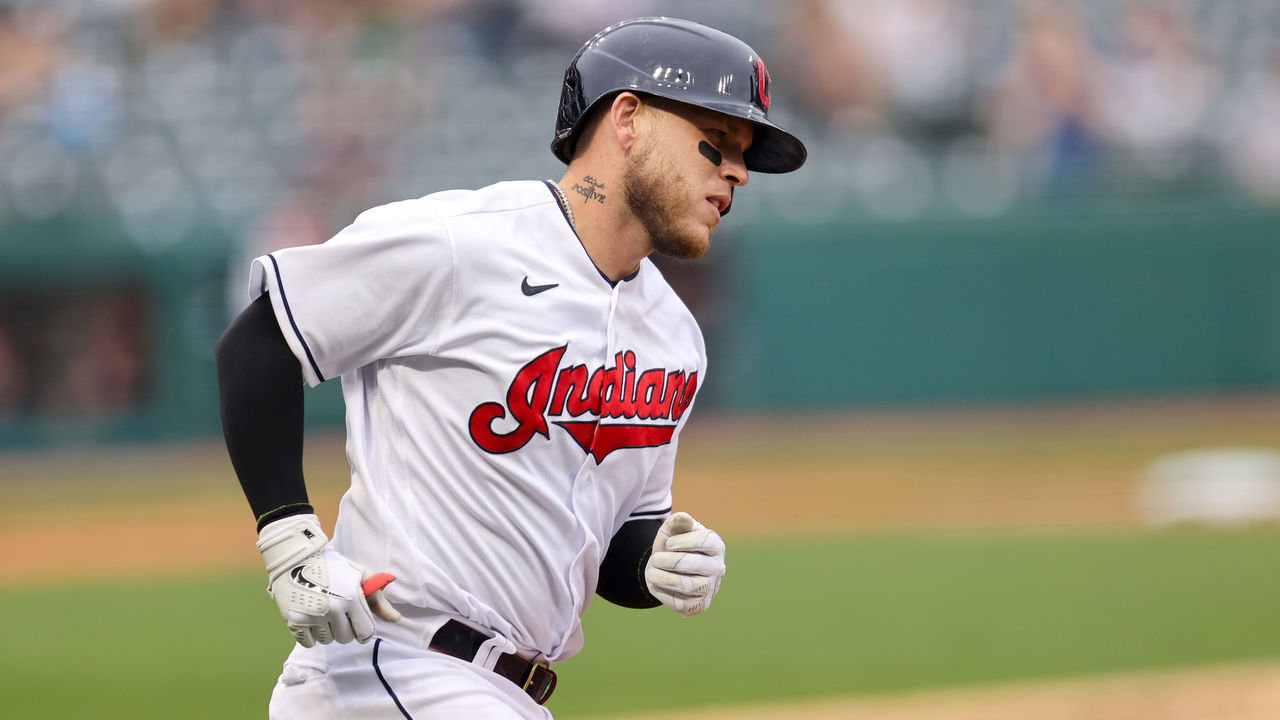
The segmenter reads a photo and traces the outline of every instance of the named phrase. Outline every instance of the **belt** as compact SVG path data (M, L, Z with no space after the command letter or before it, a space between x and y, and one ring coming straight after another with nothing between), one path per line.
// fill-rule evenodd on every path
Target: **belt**
M555 688L558 677L544 661L530 661L510 653L504 653L499 657L492 671L517 685L539 705L545 704ZM474 660L482 644L493 638L456 620L450 619L434 634L429 644L429 649L469 662Z

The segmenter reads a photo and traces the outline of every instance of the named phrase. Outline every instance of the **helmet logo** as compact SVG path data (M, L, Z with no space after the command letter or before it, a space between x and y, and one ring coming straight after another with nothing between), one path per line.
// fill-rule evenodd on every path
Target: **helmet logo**
M752 89L753 100L767 112L770 106L770 85L771 79L763 59L757 58L755 64L755 82Z

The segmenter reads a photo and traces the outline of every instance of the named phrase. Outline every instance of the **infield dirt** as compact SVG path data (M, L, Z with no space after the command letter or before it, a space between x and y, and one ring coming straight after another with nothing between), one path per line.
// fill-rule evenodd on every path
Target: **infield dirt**
M1162 673L1127 674L1096 678L926 692L871 698L843 698L765 705L704 708L682 712L616 715L591 720L900 720L1269 720L1280 716L1280 664L1230 666Z

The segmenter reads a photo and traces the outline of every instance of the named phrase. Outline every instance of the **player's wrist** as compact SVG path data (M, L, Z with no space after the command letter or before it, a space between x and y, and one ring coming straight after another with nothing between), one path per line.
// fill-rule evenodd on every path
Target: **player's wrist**
M288 516L270 523L261 529L257 546L263 557L269 578L273 581L289 567L322 550L329 540L321 527L319 519L314 513Z
M257 522L257 530L260 533L269 525L279 520L298 515L315 515L314 509L308 502L298 502L280 506L259 515Z

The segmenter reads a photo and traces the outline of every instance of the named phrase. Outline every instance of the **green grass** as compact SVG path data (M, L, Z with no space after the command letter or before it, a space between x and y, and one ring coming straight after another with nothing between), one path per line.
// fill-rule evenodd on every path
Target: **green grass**
M957 535L946 536L860 538L821 543L752 544L730 550L730 569L722 593L706 616L687 620L672 615L627 613L599 602L588 612L588 644L583 654L561 666L565 710L682 705L703 702L767 700L830 694L887 692L906 689L1280 656L1280 573L1274 572L1280 536L1252 534L1201 534L1077 536ZM618 676L637 689L633 698L616 689Z
M1039 535L987 533L739 543L729 549L729 572L722 594L704 616L685 620L663 610L627 611L597 601L587 615L587 647L580 656L558 666L562 686L550 705L559 717L651 708L859 693L1279 657L1280 535L1273 533L1220 533ZM6 617L0 680L7 718L205 718L260 717L289 641L257 574L190 580L0 592L0 616Z
M265 704L290 641L259 577L248 576L81 586L52 586L37 590L7 591L0 595L0 616L6 618L0 669L0 695L4 700L6 718L226 718L265 717Z

